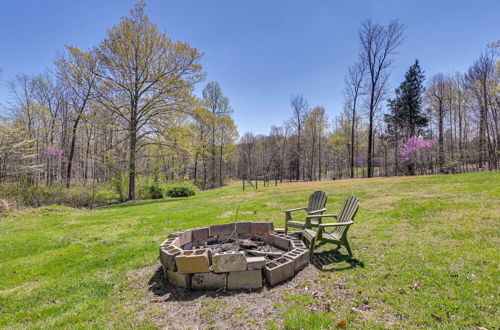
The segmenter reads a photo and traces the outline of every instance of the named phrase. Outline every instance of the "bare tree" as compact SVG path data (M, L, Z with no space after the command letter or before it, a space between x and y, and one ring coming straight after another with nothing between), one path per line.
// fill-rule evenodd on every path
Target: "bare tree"
M344 79L345 83L345 89L344 93L346 101L351 111L351 127L350 150L350 177L354 179L354 153L355 143L356 115L359 97L365 94L363 87L363 83L365 71L365 63L366 62L362 61L348 68L348 73Z
M363 22L359 32L359 36L361 47L360 59L366 68L367 72L365 80L368 96L369 125L368 140L367 165L368 177L373 177L373 133L375 112L377 109L386 92L386 86L388 79L390 67L392 66L393 62L392 56L396 54L398 47L402 44L404 37L403 38L404 27L398 20L394 20L386 26L378 25L370 19Z
M296 173L295 177L298 181L300 178L300 174L304 175L304 171L301 171L301 139L303 120L309 106L305 98L301 95L292 95L290 103L293 113L291 120L294 126L297 136L296 160Z
M495 73L495 63L492 56L490 54L482 53L469 69L467 75L466 75L469 87L473 91L479 110L479 137L478 135L479 143L479 167L483 168L483 163L486 159L486 152L487 120L488 110L490 107L490 91L492 91L494 86L492 86L493 81L493 77ZM491 160L490 163L490 170L491 168Z
M429 85L426 92L429 101L428 101L434 114L437 116L438 126L438 164L440 172L444 171L443 170L444 164L444 119L447 112L447 108L445 106L445 102L449 94L450 88L450 82L448 78L443 75L444 74L439 73L431 77L429 81Z
M69 188L71 183L73 160L74 158L78 126L85 112L89 106L91 98L91 93L95 85L96 75L95 76L97 62L93 53L89 52L83 52L73 47L67 46L68 54L60 58L55 62L58 69L58 75L69 89L68 101L74 110L74 116L71 134L70 150L67 161L66 174L66 187Z
M213 81L208 83L202 92L204 101L205 101L207 109L211 112L211 117L209 121L211 132L211 160L212 164L211 188L215 188L216 182L216 133L217 123L220 117L230 116L233 111L229 104L229 98L223 95L222 89L218 83ZM222 172L222 161L219 168L219 172ZM220 182L222 182L222 178L220 178Z

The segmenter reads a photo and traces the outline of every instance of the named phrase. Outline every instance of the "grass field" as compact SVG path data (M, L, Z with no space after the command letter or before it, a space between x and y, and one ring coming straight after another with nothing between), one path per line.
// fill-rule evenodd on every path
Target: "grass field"
M264 325L269 328L414 328L421 327L454 328L499 328L500 274L500 172L440 176L383 178L304 183L289 183L243 192L237 184L184 199L169 199L122 204L86 211L55 207L23 211L0 219L0 327L25 328L55 327L100 328L160 327L181 328L190 326L203 328L236 327L255 328ZM315 190L325 190L329 196L327 205L329 212L335 213L346 196L355 195L361 199L361 207L349 236L355 257L359 262L340 257L321 267L312 265L301 275L287 284L255 293L201 293L184 300L182 306L198 306L191 322L167 317L179 297L186 297L167 288L168 293L163 295L149 289L158 275L158 246L171 231L239 220L272 220L278 228L284 225L283 209L305 205L308 195ZM250 301L272 307L273 314L257 312Z

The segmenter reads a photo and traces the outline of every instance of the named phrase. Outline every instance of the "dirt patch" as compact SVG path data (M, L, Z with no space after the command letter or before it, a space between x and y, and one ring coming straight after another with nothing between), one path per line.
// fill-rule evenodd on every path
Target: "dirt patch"
M159 327L165 327L169 329L197 329L202 328L225 329L241 328L252 329L265 328L267 320L272 320L279 323L281 310L284 299L284 294L295 291L299 292L304 283L318 283L322 276L320 271L313 266L308 266L296 275L293 279L271 288L267 287L257 290L215 291L188 290L175 287L165 281L159 263L129 273L130 286L143 292L139 301L133 304L142 304L140 315L136 316L140 319L148 319Z
M316 252L312 264L303 269L290 280L272 287L265 286L256 290L207 291L182 289L173 286L166 281L159 263L132 271L127 274L128 282L127 298L123 297L127 302L125 309L133 313L135 322L134 327L144 325L143 320L148 325L160 328L177 329L231 329L235 328L254 329L268 328L268 321L273 321L281 328L284 312L293 302L286 298L294 294L309 295L317 298L317 303L305 306L313 311L319 308L325 311L330 311L330 305L336 301L351 302L353 297L346 288L344 276L336 277L334 281L331 274L336 273L340 274L346 270L358 267L364 267L363 263L340 253L336 249ZM357 306L356 312L367 314L371 311L364 306ZM328 297L324 296L328 290Z

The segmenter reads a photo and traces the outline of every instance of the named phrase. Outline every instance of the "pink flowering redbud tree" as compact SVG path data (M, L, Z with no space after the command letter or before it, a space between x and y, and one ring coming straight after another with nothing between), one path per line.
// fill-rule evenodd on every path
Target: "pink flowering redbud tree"
M415 169L417 165L418 160L418 156L419 156L423 149L431 147L435 144L436 140L427 140L419 138L414 136L407 140L407 142L403 145L401 149L398 150L398 155L402 157L407 167L408 171L410 175L415 175Z

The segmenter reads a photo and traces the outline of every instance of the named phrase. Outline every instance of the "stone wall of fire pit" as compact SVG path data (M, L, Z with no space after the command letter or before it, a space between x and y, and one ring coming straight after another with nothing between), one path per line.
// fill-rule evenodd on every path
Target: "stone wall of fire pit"
M259 289L266 283L272 286L292 277L303 268L309 264L309 251L301 240L292 236L275 233L273 222L235 222L226 224L193 229L171 234L160 246L160 259L165 276L172 285L185 288L200 289Z

